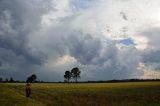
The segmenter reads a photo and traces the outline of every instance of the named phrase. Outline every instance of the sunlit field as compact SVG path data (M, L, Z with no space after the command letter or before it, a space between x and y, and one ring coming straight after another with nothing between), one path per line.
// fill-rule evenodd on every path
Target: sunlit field
M23 83L1 83L0 86L0 106L160 106L160 82L131 82L127 83L83 83L77 84L73 83L67 84L68 83L63 84L41 83L33 83L31 86L31 96L28 100L25 96L25 84Z

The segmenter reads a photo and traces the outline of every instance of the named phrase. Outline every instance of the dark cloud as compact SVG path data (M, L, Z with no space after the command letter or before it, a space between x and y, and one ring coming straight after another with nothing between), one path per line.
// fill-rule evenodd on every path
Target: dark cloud
M41 15L45 13L48 10L46 10L39 5L41 4L40 2L28 1L24 1L16 0L12 1L8 0L1 0L0 3L0 50L0 60L2 65L0 66L7 64L5 69L8 70L12 67L10 74L14 70L18 70L23 71L18 73L22 73L30 69L35 65L40 65L43 63L43 59L46 57L42 54L44 53L37 52L36 54L32 52L32 48L29 45L29 40L28 36L37 29L38 29L41 19ZM34 15L33 13L34 11ZM14 69L13 67L14 65Z
M128 19L125 13L124 12L120 12L120 16L121 15L123 19L127 21Z
M84 35L83 33L75 33L76 35L78 34L78 36L73 35L69 36L67 40L68 44L68 48L71 56L75 57L80 63L84 65L88 64L92 64L94 60L94 58L98 56L101 49L102 43L101 45L101 40L96 38L94 38L90 35L88 34Z
M37 64L41 64L38 62L40 62L39 58L38 58L32 54L30 47L28 45L28 34L32 33L30 32L34 30L35 30L37 26L40 19L40 18L37 13L37 16L32 15L32 19L31 16L31 11L28 11L29 2L24 2L17 0L13 1L1 1L0 6L0 12L1 16L0 21L1 26L0 27L0 46L2 49L6 49L6 51L12 51L18 58L18 56L22 56L28 61ZM31 22L34 22L35 23L31 23ZM30 22L28 21L32 21Z
M140 62L144 62L145 64L149 64L156 63L155 68L159 62L159 56L160 50L158 46L159 45L159 41L157 36L160 30L155 28L145 31L141 33L150 39L149 45L154 49L152 50L146 50L145 53L136 49L134 46L136 46L134 39L128 39L130 35L128 34L132 26L133 25L129 26L128 21L128 13L119 12L125 10L125 9L120 10L115 8L121 4L120 2L114 1L114 5L113 8L109 8L111 1L106 3L105 4L103 0L99 2L94 0L80 1L81 0L76 1L70 0L63 2L59 1L47 0L29 0L25 1L19 0L0 0L0 62L0 73L3 76L14 76L18 79L24 79L23 75L26 77L34 73L38 74L39 79L42 79L50 81L56 81L63 80L63 75L65 70L68 70L75 66L79 66L82 71L82 80L100 80L113 79L134 78L138 78L144 74L138 67ZM103 34L105 27L113 24L113 27L109 27L106 32L112 35L112 32L118 31L123 33L123 35L120 33L113 33L113 36L107 35L107 33ZM122 18L125 20L126 24L121 23ZM114 10L113 13L110 14L110 10ZM154 37L148 36L153 35ZM97 13L102 13L98 15Z
M88 34L85 35L84 33L76 33L77 36L71 35L73 36L69 36L67 46L69 50L71 56L75 58L82 66L87 67L82 69L87 72L84 73L87 73L82 76L85 80L85 77L90 79L91 80L119 79L128 78L137 78L143 74L144 73L137 69L139 62L141 58L139 54L140 54L138 50L132 46L128 48L124 48L120 50L116 47L116 43L109 44L104 42L102 42L102 39L94 37ZM110 41L113 42L115 41ZM91 75L86 75L89 74Z
M142 32L143 35L148 38L149 42L148 46L150 47L146 50L144 52L142 56L143 57L142 60L145 64L146 65L154 70L159 71L160 69L160 64L159 66L160 60L160 50L159 46L160 42L159 43L160 35L159 37L160 29L160 28L156 27L151 27L146 29L144 29L146 30Z
M149 51L146 53L144 53L143 58L143 62L146 63L160 63L160 50L155 50L157 51L152 50L150 51Z

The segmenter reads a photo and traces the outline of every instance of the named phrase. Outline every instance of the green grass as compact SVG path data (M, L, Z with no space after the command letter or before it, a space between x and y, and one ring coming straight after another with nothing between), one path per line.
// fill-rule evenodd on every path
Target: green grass
M43 83L45 84L39 84L33 83L31 86L31 96L28 100L25 96L25 84L9 83L4 83L0 84L0 106L160 106L160 82L131 82L129 83L98 83L90 84L92 83L70 84L54 84L48 83L50 84Z

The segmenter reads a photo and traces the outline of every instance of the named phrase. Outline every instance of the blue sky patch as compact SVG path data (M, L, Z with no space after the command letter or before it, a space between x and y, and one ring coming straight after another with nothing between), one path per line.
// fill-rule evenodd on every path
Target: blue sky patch
M134 45L135 44L133 40L131 38L127 38L127 39L120 40L119 44L120 43L121 43L125 45Z

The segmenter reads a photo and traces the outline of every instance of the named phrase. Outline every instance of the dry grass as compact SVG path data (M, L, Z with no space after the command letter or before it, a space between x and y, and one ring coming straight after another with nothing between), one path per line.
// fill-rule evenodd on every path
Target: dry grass
M25 84L1 84L0 92L1 90L4 93L0 93L0 106L147 106L160 106L160 82L138 82L132 83L134 82L130 83L108 83L86 84L32 84L32 92L31 96L29 100L26 100L25 95L24 88L25 90Z

